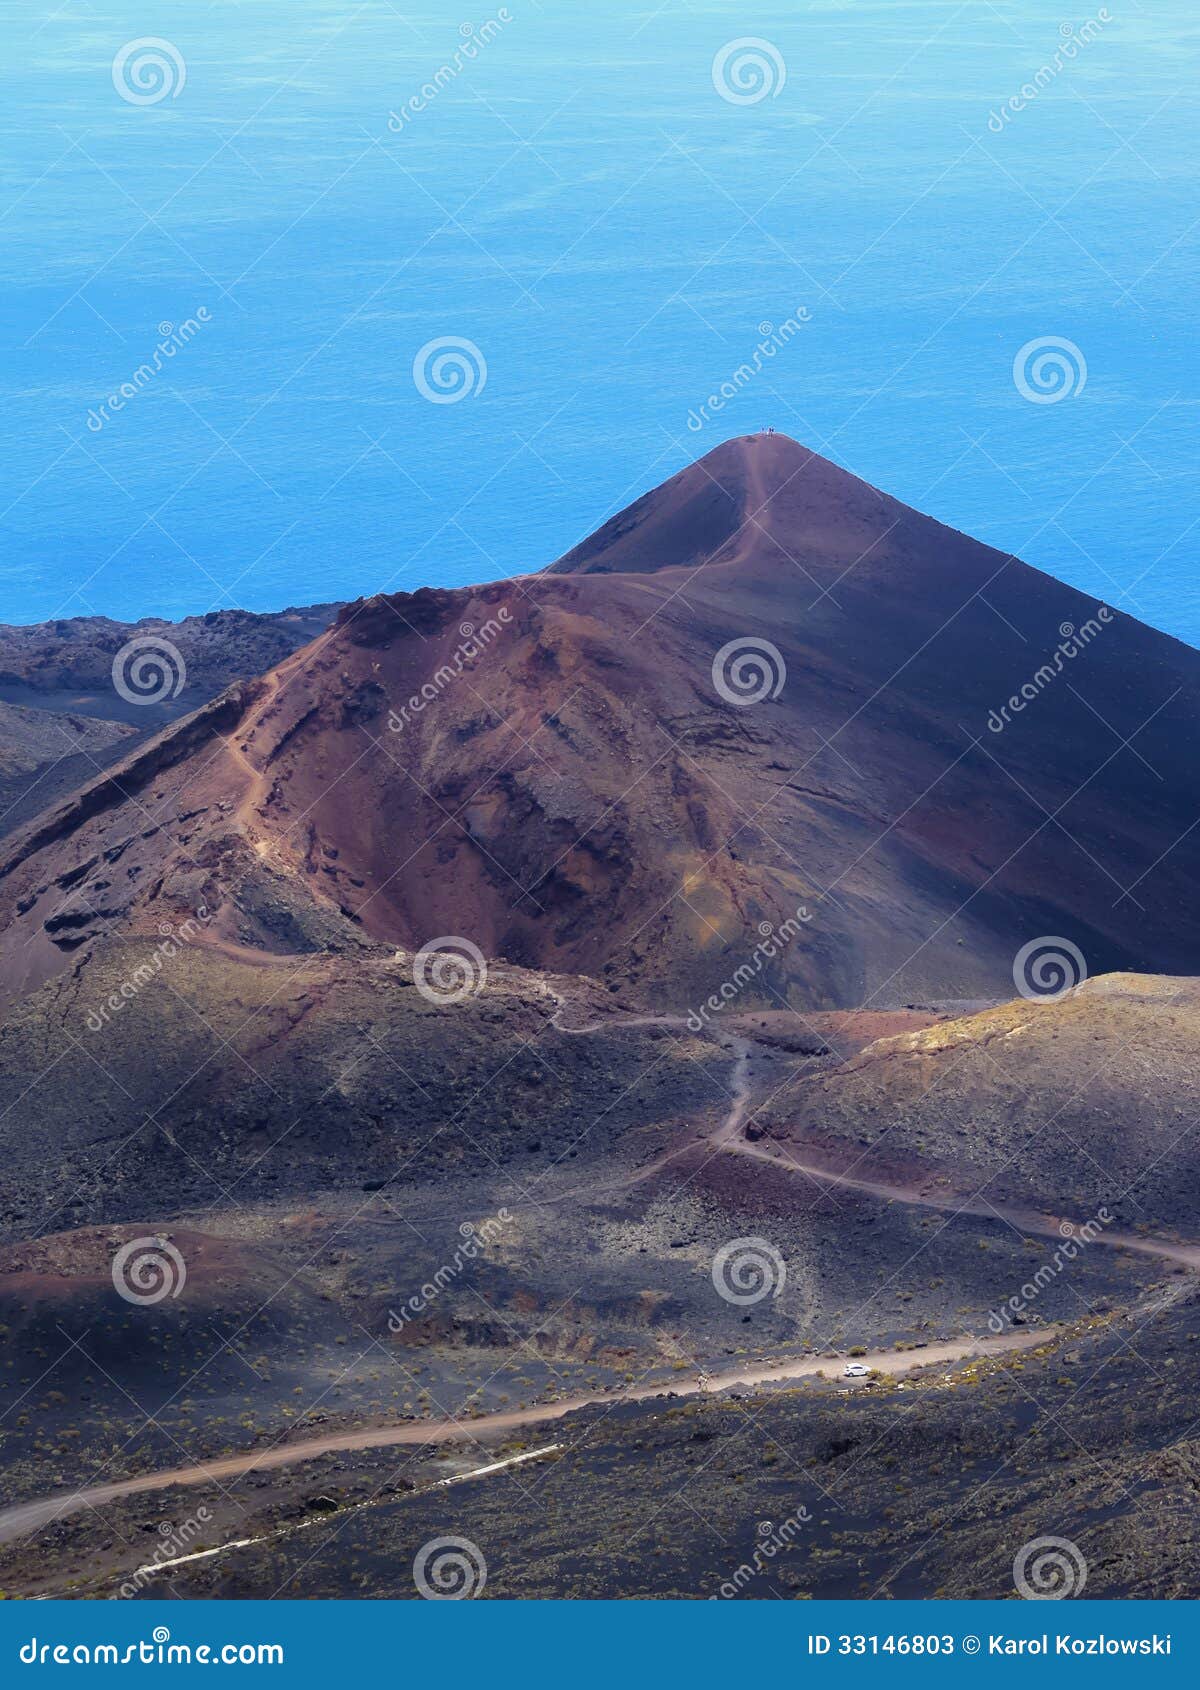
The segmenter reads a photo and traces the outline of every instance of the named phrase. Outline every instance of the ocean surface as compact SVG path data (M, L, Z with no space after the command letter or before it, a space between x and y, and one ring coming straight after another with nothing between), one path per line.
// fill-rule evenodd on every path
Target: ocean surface
M258 609L431 584L460 584L541 568L625 503L725 437L771 424L903 499L1199 645L1196 296L1200 214L1196 157L1200 14L1183 0L1141 0L1075 13L1032 0L747 5L747 0L512 0L512 6L285 0L6 2L0 12L2 118L0 620L190 613L236 604Z

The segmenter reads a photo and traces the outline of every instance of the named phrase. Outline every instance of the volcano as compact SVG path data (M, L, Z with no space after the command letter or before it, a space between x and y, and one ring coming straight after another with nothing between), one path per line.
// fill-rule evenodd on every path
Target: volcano
M796 1449L860 1535L795 1559L796 1594L850 1595L905 1568L896 1592L961 1590L963 1555L912 1574L912 1545L945 1543L947 1449L963 1458L955 1539L974 1530L977 1465L1000 1488L968 1544L992 1594L1009 1595L1011 1545L1054 1526L1084 1543L1104 1594L1195 1592L1186 1534L1161 1555L1161 1519L1186 1520L1195 1488L1177 1461L1194 1429L1200 1023L1196 737L1200 654L901 504L781 435L730 440L644 496L543 572L455 591L429 589L288 614L284 626L204 621L186 655L200 705L152 729L99 718L115 627L9 631L6 661L20 682L4 776L26 818L0 843L0 1285L8 1494L0 1515L0 1584L22 1596L107 1594L137 1574L175 1484L202 1485L219 1553L171 1561L173 1595L389 1594L416 1541L446 1528L444 1441L470 1452L473 1476L544 1456L545 1494L483 1482L457 1489L452 1523L485 1549L504 1595L573 1595L562 1565L602 1569L583 1595L711 1593L710 1549L690 1572L630 1559L637 1508L663 1512L693 1480L729 1543L795 1491L787 1471L745 1458L748 1425L770 1451ZM65 724L94 778L34 811ZM48 724L25 696L34 684L72 707ZM1111 1521L1112 1475L1145 1509Z
M483 586L371 597L344 608L331 628L259 678L232 686L6 840L0 872L1 970L9 1000L84 962L99 944L200 917L196 942L236 953L359 953L455 935L518 967L589 975L652 1005L688 1008L735 984L745 1001L818 1010L1011 996L1014 957L1043 935L1067 939L1088 969L1188 974L1200 956L1200 916L1192 892L1200 866L1200 779L1193 754L1200 711L1200 654L1022 563L924 517L779 433L731 439L641 498L545 571Z

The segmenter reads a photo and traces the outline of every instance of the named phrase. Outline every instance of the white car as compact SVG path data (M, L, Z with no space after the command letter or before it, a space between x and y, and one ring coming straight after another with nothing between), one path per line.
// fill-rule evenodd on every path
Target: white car
M844 1373L844 1377L855 1378L865 1377L870 1370L863 1363L856 1361L852 1361L845 1366Z

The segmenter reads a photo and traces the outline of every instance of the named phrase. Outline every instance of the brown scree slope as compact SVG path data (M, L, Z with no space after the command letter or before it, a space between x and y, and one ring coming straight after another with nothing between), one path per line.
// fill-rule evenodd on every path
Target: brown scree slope
M148 932L204 906L204 941L285 952L421 943L451 933L518 964L607 977L659 1003L687 1008L751 959L762 928L805 908L804 928L748 985L746 1001L830 1007L1010 996L1013 954L1028 938L1060 933L1081 947L1091 968L1189 973L1200 950L1197 722L1200 717L1200 654L1116 611L1106 622L1083 595L898 503L782 435L731 440L647 495L544 573L481 587L376 597L346 608L333 628L258 680L234 688L8 842L0 868L1 970L10 997L75 964L105 932ZM742 708L719 694L712 661L729 641L771 642L787 670L776 696ZM1053 658L1065 626L1098 630L1000 733L988 718ZM487 647L456 672L467 626ZM402 708L425 686L424 708Z

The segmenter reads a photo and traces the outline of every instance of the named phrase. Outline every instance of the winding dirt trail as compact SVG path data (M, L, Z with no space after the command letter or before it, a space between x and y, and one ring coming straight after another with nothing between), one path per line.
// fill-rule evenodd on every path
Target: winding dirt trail
M1200 1273L1200 1245L1165 1239L1146 1238L1096 1223L1093 1216L1086 1223L1023 1206L986 1202L937 1187L931 1179L915 1183L891 1183L832 1170L786 1148L750 1141L741 1133L753 1100L748 1068L754 1045L752 1038L714 1031L716 1039L734 1054L731 1107L713 1133L668 1152L610 1186L590 1190L630 1189L702 1146L759 1161L803 1177L821 1187L847 1189L888 1201L929 1208L954 1215L1006 1221L1025 1233L1052 1238L1062 1244L1079 1239L1084 1225L1093 1225L1086 1242L1148 1255ZM556 1015L555 1024L562 1033L590 1033L601 1029L651 1025L687 1027L685 1017L657 1016L601 1020L580 1028L562 1028ZM567 1000L550 988L563 1013Z
M774 1149L732 1136L723 1139L720 1148L803 1176L820 1186L848 1189L890 1201L934 1209L954 1215L1007 1221L1024 1233L1053 1238L1063 1245L1071 1240L1133 1251L1176 1263L1200 1273L1200 1245L1143 1237L1109 1228L1091 1218L1086 1223L1021 1206L986 1202L937 1189L931 1184L895 1184L839 1173L805 1160L786 1149ZM1083 1224L1095 1228L1081 1239Z
M281 1468L327 1454L394 1446L427 1447L477 1441L552 1422L588 1407L689 1398L736 1387L753 1388L839 1371L848 1357L808 1355L773 1364L691 1376L654 1385L580 1396L462 1421L408 1422L331 1433L205 1463L143 1475L16 1505L0 1512L0 1544L14 1540L59 1519L127 1496L236 1478L249 1472ZM669 1152L604 1188L593 1185L547 1199L556 1203L568 1196L631 1188L672 1162L701 1148L743 1156L801 1176L821 1186L854 1190L874 1197L979 1218L1007 1220L1022 1231L1063 1240L1079 1235L1078 1223L1035 1210L985 1203L924 1184L893 1184L834 1171L803 1159L791 1149L750 1142L741 1131L752 1106L751 1062L755 1041L742 1035L716 1033L719 1042L733 1054L730 1106L714 1131ZM866 1367L889 1375L1027 1349L1046 1343L1057 1330L1049 1325L981 1340L971 1335L913 1349L872 1352L860 1358ZM1089 1241L1143 1253L1200 1271L1200 1246L1139 1237L1101 1227ZM574 1028L559 1025L568 1003L553 987L546 988L559 1006L552 1021L559 1032L579 1035L644 1026L687 1027L685 1017L663 1015L608 1017Z
M281 694L302 669L310 648L302 647L299 652L286 659L262 678L265 684L263 692L226 743L226 748L249 783L234 812L234 820L241 826L256 849L262 849L264 842L256 838L255 817L265 806L272 780L269 764L259 769L253 764L237 742L239 737L246 739L273 713Z
M277 1469L327 1454L404 1445L422 1447L475 1442L555 1421L587 1407L693 1398L737 1387L751 1388L839 1372L849 1357L806 1356L775 1364L737 1368L709 1375L697 1374L660 1383L604 1393L588 1394L462 1421L405 1422L327 1434L181 1468L156 1472L21 1504L0 1511L0 1543L6 1543L87 1508L98 1509L119 1498L158 1491L175 1486L194 1486L236 1478L250 1472ZM989 1357L1046 1343L1054 1333L1050 1326L986 1339L968 1335L956 1341L929 1344L919 1351L895 1350L869 1353L857 1358L865 1367L893 1375L981 1356Z
M266 770L257 768L249 759L239 745L235 734L227 741L227 750L243 774L248 777L247 787L234 812L234 821L241 826L249 838L253 838L251 818L266 798L269 788L270 778ZM240 723L237 732L247 737L273 707L280 692L282 683L280 673L267 673L264 695L252 706L249 721Z
M719 1125L710 1133L681 1144L633 1170L606 1183L590 1183L547 1195L534 1206L556 1205L579 1196L595 1197L632 1189L703 1146L722 1148L737 1141L753 1098L748 1069L755 1042L746 1037L713 1029L713 1038L734 1056L731 1078L731 1103ZM576 1036L609 1030L619 1031L650 1026L689 1030L688 1018L678 1015L644 1015L628 1017L604 1017L578 1027L564 1027L560 1019L569 1006L563 995L547 983L544 989L557 1005L551 1024L563 1035ZM509 1206L519 1209L525 1206L514 1200Z

